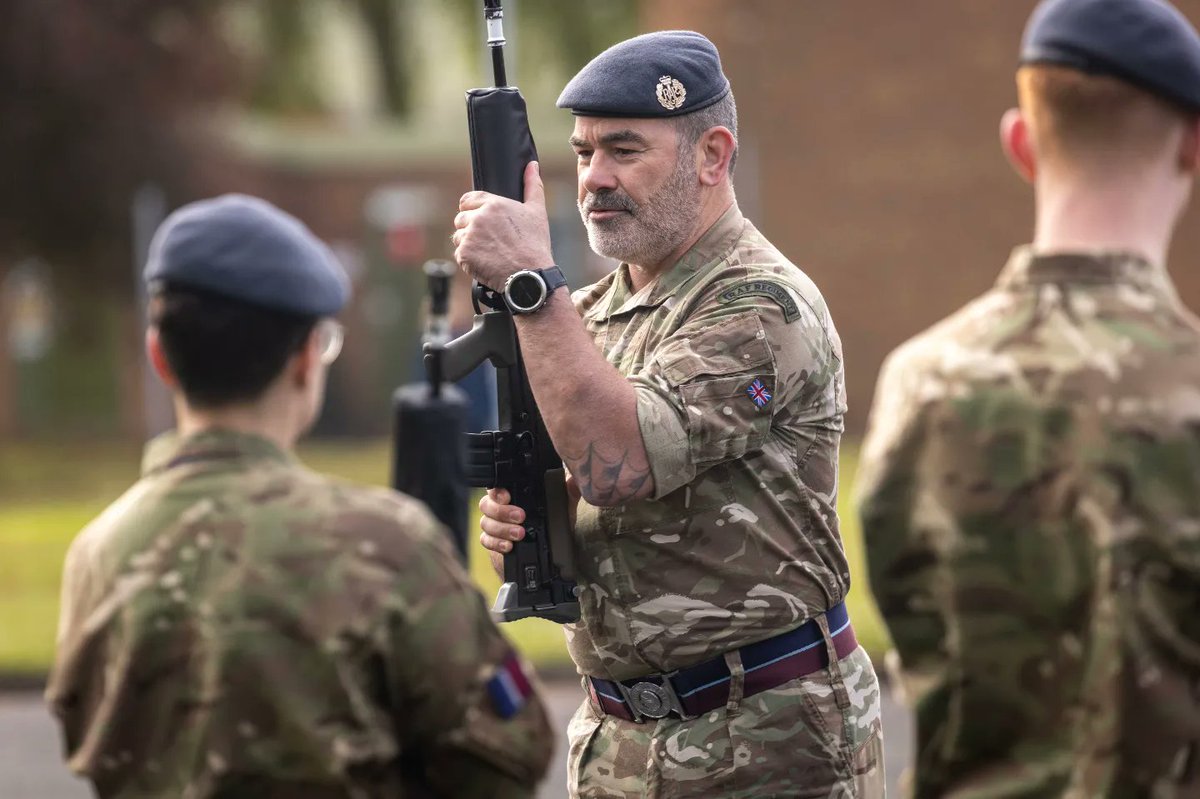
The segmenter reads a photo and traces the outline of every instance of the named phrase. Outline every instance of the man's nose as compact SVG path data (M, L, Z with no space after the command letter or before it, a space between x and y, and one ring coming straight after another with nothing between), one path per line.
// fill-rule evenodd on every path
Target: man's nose
M619 186L616 177L611 160L596 152L587 165L582 167L579 174L580 185L588 193L595 193L614 190Z

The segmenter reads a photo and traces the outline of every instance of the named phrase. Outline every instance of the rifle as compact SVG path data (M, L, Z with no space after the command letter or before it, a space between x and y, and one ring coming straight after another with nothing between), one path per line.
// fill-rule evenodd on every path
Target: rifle
M459 556L465 564L467 559L468 499L462 442L468 411L468 401L464 392L456 386L444 383L442 360L443 349L449 340L448 312L450 284L457 268L453 261L429 260L424 265L431 301L423 343L424 359L429 382L404 385L393 394L392 488L424 501L437 518L448 527Z
M564 468L533 399L510 310L499 293L475 282L472 295L476 314L472 330L445 346L442 367L448 380L460 379L486 359L496 367L499 430L467 434L467 482L474 488L507 488L514 504L524 509L526 536L504 555L504 581L491 612L501 622L536 616L560 623L577 621L580 613L574 576L574 542L569 523ZM507 85L503 52L504 40L501 0L483 0L488 39L496 87L466 92L474 188L523 202L523 169L538 156L529 128L525 102L518 89Z

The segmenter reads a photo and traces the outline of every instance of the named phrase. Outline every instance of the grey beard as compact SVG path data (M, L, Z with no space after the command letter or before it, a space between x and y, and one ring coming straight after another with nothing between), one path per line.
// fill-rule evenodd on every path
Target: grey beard
M700 212L698 201L700 189L693 171L677 168L666 185L639 206L626 195L610 198L602 194L589 194L579 206L591 247L598 255L642 266L657 265L680 246L692 233ZM629 212L608 222L593 222L588 219L586 210L593 207L600 208L618 207Z

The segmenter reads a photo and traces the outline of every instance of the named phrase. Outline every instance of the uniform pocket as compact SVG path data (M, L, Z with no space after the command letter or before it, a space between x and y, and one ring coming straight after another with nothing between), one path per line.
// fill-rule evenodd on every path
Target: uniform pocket
M686 412L690 451L695 465L711 464L741 457L748 452L760 449L766 442L771 423L771 413L766 405L775 390L775 377L769 373L762 375L748 374L699 380L682 386L678 389Z
M568 745L568 785L569 795L573 797L592 796L594 787L589 785L589 765L593 759L593 747L604 717L594 709L590 699L585 699L569 722L567 731Z
M730 734L733 747L736 789L728 795L739 797L826 797L846 795L838 790L853 784L845 738L845 717L837 702L828 671L824 670L743 699L739 712L729 717Z
M883 773L882 753L881 688L872 664L862 646L839 661L838 667L849 706L844 714L844 739L843 746L856 786L882 785ZM882 793L863 793L855 795L876 796Z
M772 356L761 321L756 313L749 312L730 316L684 338L668 342L656 358L661 367L661 373L671 386L679 386L705 375L719 376L745 372L771 364Z

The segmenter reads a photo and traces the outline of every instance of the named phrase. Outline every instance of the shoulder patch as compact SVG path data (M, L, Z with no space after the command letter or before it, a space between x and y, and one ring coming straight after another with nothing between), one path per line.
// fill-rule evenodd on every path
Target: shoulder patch
M485 685L498 717L507 720L518 714L533 694L533 687L525 674L521 663L515 653L510 652Z
M718 296L718 303L726 304L748 296L764 296L773 300L781 307L786 323L791 323L800 317L800 310L794 297L786 288L774 282L758 280L736 285L726 290Z

